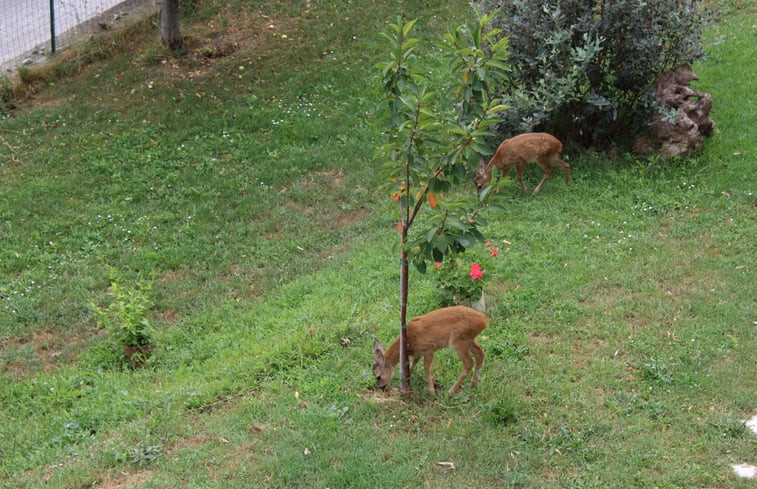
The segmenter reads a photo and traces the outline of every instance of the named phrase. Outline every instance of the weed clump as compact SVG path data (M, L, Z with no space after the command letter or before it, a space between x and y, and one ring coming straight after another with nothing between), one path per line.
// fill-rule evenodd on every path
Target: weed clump
M492 425L507 426L515 424L518 420L518 407L515 401L510 398L503 398L491 403L488 410L488 420Z

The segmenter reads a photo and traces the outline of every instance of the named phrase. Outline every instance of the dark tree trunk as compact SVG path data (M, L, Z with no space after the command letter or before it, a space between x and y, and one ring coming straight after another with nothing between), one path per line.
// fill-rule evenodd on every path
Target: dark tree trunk
M410 371L407 344L407 310L408 288L408 278L409 274L408 263L408 258L406 249L407 235L407 230L405 226L403 233L401 247L400 298L401 329L400 334L400 361L401 383L401 393L410 393L409 375Z
M163 45L172 51L183 54L186 52L180 30L179 23L179 0L162 0L161 21L161 33Z

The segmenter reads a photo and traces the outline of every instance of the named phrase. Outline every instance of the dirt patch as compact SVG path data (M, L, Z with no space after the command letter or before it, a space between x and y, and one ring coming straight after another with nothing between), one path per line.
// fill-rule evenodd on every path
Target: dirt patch
M177 58L167 55L161 56L159 61L168 77L191 79L201 77L211 72L211 67L216 61L226 58L231 58L238 64L237 68L241 76L247 65L259 60L274 47L291 43L296 37L297 27L287 19L275 19L258 10L253 12L230 6L221 10L210 20L203 24L193 24L191 30L185 29L184 45L188 52L186 56Z
M123 489L135 487L141 487L149 478L152 474L152 471L148 470L126 473L120 472L116 478L110 475L103 476L98 483L97 487L101 489Z
M69 336L65 336L58 332L47 330L42 330L23 337L6 339L0 346L1 357L0 369L19 379L34 375L40 371L45 372L55 369L61 366L74 363L79 354L92 339L101 333L96 330L88 330Z

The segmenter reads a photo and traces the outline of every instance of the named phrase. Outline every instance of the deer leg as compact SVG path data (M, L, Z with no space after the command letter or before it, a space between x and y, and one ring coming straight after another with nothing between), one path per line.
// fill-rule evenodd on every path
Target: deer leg
M471 345L470 350L474 357L476 361L475 368L471 385L472 389L477 386L479 373L484 361L485 353L481 347L474 340Z
M459 391L463 382L473 367L474 362L470 355L469 349L458 346L455 350L463 364L463 369L459 377L453 386L449 389L448 394L454 394Z
M559 159L555 159L554 162L563 169L564 172L565 182L568 183L570 182L570 165L563 161Z
M424 370L425 370L429 393L432 395L436 395L436 390L434 384L434 380L431 372L434 353L430 352L424 355Z
M413 373L416 366L419 362L421 355L420 353L415 353L410 356L410 364L409 377L411 378Z
M536 162L544 169L544 176L537 186L534 190L532 195L536 195L540 190L544 182L551 177L551 168L549 163Z
M560 160L556 153L551 159L551 164L556 165L562 168L563 170L566 183L569 183L570 179L570 165L564 161Z
M522 190L524 194L528 192L527 191L526 187L523 182L523 174L525 162L521 162L516 165L516 176L521 186Z
M413 354L411 358L410 373L411 374L412 374L418 362L421 355L419 354Z

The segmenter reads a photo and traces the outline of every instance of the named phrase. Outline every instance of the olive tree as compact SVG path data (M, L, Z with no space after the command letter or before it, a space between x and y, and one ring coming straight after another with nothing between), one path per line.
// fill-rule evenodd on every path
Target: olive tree
M655 96L655 84L660 75L682 64L691 63L703 56L701 33L709 17L700 0L481 0L475 3L483 12L494 14L493 24L500 29L499 36L509 38L509 61L512 72L498 85L498 94L514 108L503 115L500 131L507 136L540 128L588 147L631 142L635 136L649 130L653 116L660 108Z

